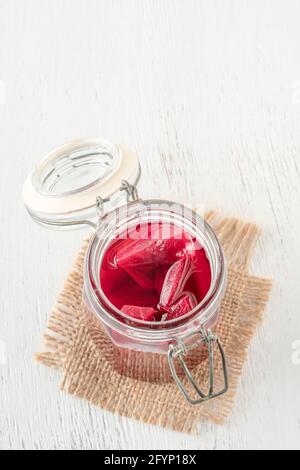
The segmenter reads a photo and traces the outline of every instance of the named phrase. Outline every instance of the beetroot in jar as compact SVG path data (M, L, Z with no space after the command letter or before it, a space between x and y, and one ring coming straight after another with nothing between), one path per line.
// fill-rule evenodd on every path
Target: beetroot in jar
M168 321L185 315L195 308L207 296L211 283L211 272L209 260L204 249L194 237L178 227L161 223L145 223L135 228L132 232L127 232L116 239L106 251L100 270L100 282L105 295L115 307L133 318L152 322Z
M207 400L207 395L201 392L200 397L193 399L182 385L182 377L207 358L207 346L211 356L214 345L218 347L223 359L225 387L220 392L224 393L228 386L224 353L219 341L212 332L218 321L220 305L223 298L226 282L226 266L221 247L211 227L198 215L181 205L166 201L138 200L129 203L125 210L110 212L104 216L95 236L91 242L86 260L84 303L89 321L91 334L95 341L99 340L99 320L112 341L114 362L115 367L119 373L141 380L149 380L158 382L175 380L188 401L193 404ZM208 397L212 398L215 394L211 387Z

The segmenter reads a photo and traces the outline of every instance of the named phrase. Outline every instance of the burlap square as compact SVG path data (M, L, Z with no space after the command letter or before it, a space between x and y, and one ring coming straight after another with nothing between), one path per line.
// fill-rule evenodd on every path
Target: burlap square
M272 284L270 280L249 276L248 270L254 248L260 233L259 229L253 224L230 218L220 218L215 212L206 214L206 218L216 232L224 249L229 265L229 281L225 297L222 305L220 321L217 328L217 333L221 339L226 353L229 371L230 391L225 395L195 408L185 402L174 382L152 383L148 381L141 381L120 375L113 366L113 357L110 358L111 343L103 331L101 337L102 349L97 348L92 340L87 329L82 309L83 263L88 241L84 243L73 268L58 299L57 304L50 316L46 334L44 335L47 351L36 355L38 361L50 367L60 369L64 375L61 388L68 393L87 400L93 404L117 414L180 431L191 433L196 431L199 423L204 420L209 420L215 423L222 424L232 408L239 378L241 374L243 365L247 358L247 349L258 324L262 318L269 296ZM204 382L207 372L207 363L201 362L192 372L198 383ZM221 379L221 367L220 360L217 364L217 386Z

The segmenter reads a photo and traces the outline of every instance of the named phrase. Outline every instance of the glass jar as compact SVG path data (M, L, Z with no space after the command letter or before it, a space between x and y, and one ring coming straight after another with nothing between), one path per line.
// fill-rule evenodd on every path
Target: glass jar
M161 200L142 200L138 198L137 186L141 174L139 162L135 155L127 149L97 139L75 141L52 152L33 172L26 181L23 194L26 207L33 219L45 226L59 228L89 225L95 230L88 247L84 267L83 307L91 337L97 346L102 347L101 335L103 328L111 341L111 349L106 354L120 374L141 380L166 381L174 380L188 402L195 405L224 394L228 389L228 381L225 355L219 339L213 332L219 318L219 312L226 286L227 274L226 265L221 246L212 228L196 213L183 205ZM136 227L142 222L172 224L193 236L204 249L209 261L212 279L209 291L201 303L188 314L170 321L144 321L132 318L116 308L106 296L102 288L99 274L104 256L112 242L121 234ZM203 392L193 378L193 369L201 361L207 361L208 368L207 377L208 392ZM219 391L214 389L214 353L216 349L220 353L224 383Z

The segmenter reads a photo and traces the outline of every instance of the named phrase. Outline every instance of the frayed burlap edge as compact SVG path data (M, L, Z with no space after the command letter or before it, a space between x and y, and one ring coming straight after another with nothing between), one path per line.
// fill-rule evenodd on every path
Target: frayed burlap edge
M155 384L139 381L119 375L103 358L89 336L82 313L81 298L83 279L82 272L84 256L89 241L84 243L74 267L67 280L55 308L50 317L46 333L44 337L47 351L36 355L37 360L47 366L65 371L62 389L70 394L83 398L96 405L115 413L149 423L171 428L175 430L190 433L195 432L200 421L208 420L221 425L231 411L243 365L247 357L247 349L268 301L272 283L267 279L262 279L247 275L253 251L260 232L257 226L236 219L222 218L215 212L206 213L206 218L216 232L224 249L229 265L229 283L221 311L221 317L218 328L218 333L223 341L229 365L230 388L227 394L200 407L192 407L185 403L174 383ZM205 363L195 374L200 377L204 374ZM221 380L220 370L216 383ZM103 336L104 348L107 338Z

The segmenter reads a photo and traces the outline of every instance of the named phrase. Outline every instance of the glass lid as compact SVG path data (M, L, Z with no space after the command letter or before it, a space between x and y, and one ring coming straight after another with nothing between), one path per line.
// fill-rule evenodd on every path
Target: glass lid
M101 139L85 139L71 142L53 151L43 160L37 166L26 180L23 190L23 199L26 207L31 216L39 223L50 227L59 228L73 227L84 224L91 225L97 221L97 206L96 202L99 197L111 203L111 209L126 202L126 192L120 190L124 180L136 187L140 178L140 165L136 155L124 147L115 145Z

